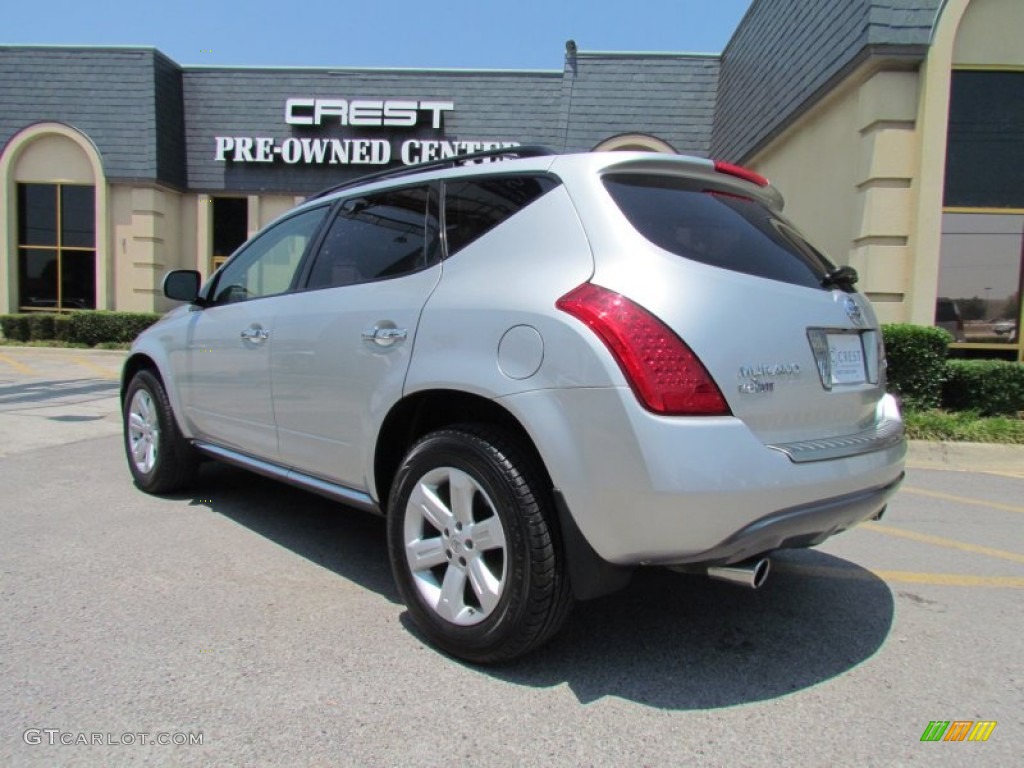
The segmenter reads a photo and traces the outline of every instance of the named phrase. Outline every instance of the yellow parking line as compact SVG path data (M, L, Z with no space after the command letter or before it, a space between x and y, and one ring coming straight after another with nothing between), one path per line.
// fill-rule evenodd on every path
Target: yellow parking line
M34 375L37 373L34 369L7 355L0 354L0 361L10 366L20 373L26 375Z
M978 586L985 587L1024 588L1024 578L1014 577L991 577L961 574L926 573L916 572L881 570L876 570L872 572L887 582L900 582L952 586L963 586L967 587Z
M963 574L930 573L892 570L863 570L859 568L816 566L806 566L785 564L778 567L779 572L841 579L866 580L878 578L889 583L909 583L948 586L1008 588L1024 588L1024 578L1012 577L992 577Z
M1017 506L953 495L918 488L914 487L904 486L902 490L909 493L968 505L989 507L994 509L1024 514L1024 507Z
M86 358L82 357L76 357L72 359L78 364L102 378L111 379L118 379L118 374L110 369L104 368L93 363Z
M1024 563L1024 555L1012 552L971 544L951 539L924 534L908 530L875 523L865 523L858 527L875 532L908 539L937 546L945 547L1020 563Z

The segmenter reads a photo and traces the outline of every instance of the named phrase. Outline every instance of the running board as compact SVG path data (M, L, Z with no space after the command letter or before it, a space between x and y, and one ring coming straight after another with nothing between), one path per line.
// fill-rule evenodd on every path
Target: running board
M219 446L195 440L194 446L203 453L221 461L314 493L350 506L379 515L382 513L377 503L366 493L301 473L294 469L284 467Z

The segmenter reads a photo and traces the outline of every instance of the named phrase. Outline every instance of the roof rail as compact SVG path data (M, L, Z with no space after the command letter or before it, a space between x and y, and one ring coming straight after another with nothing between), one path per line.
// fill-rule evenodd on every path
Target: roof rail
M470 161L481 159L507 156L522 158L550 156L557 154L553 149L539 145L525 145L499 148L470 153L381 171L361 176L326 188L310 196L307 200L318 199L343 189L375 181L415 174L429 170L449 167L453 168Z

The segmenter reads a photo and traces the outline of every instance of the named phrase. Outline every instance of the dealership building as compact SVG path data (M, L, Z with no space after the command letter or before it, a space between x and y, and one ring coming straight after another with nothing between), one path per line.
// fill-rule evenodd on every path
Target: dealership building
M374 171L496 147L536 144L567 152L642 149L712 157L742 164L768 176L785 194L787 215L837 262L855 267L883 322L938 323L956 333L958 347L1024 360L1020 335L1024 248L1024 5L1017 0L755 0L721 54L592 52L567 43L562 69L536 71L182 66L152 48L0 46L0 312L92 309L165 310L159 282L169 268L196 268L206 275L259 228L323 187Z

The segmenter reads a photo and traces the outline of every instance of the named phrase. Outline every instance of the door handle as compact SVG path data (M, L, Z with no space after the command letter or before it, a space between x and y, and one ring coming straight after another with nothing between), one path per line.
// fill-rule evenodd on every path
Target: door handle
M257 325L253 325L241 332L240 336L242 340L255 343L261 343L267 340L270 336L270 332Z
M387 327L377 325L363 331L362 337L365 341L369 341L383 347L387 347L406 339L408 334L406 329Z

